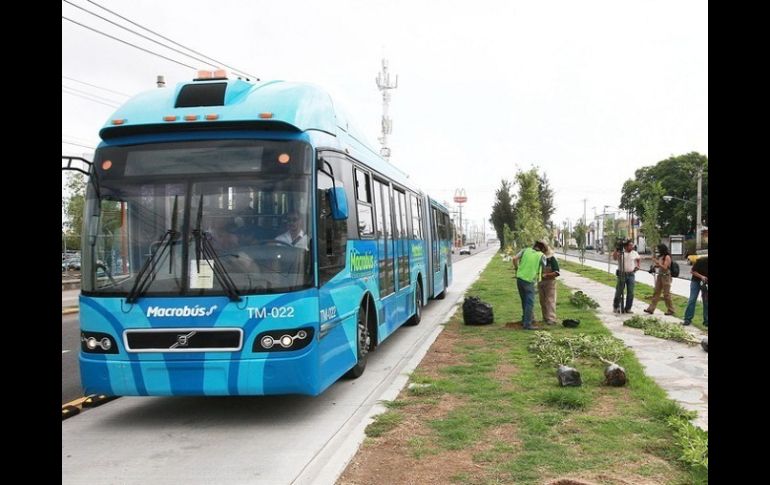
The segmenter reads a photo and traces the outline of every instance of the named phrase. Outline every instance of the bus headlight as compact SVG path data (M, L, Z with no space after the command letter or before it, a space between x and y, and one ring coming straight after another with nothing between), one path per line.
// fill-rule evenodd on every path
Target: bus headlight
M99 332L81 331L81 349L83 353L100 354L117 354L118 350L114 338L106 333Z
M252 352L279 351L292 351L301 349L308 346L312 341L314 331L312 327L308 327L300 329L291 329L267 331L258 335L254 342Z

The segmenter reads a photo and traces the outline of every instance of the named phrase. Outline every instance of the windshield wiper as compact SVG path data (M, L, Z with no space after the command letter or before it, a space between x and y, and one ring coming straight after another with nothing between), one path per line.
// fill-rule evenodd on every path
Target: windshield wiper
M161 260L167 249L171 248L170 252L171 256L169 266L169 272L173 272L173 245L178 238L180 233L177 229L177 213L178 195L175 195L172 216L172 227L165 232L162 237L158 249L147 258L137 275L134 283L126 299L126 302L132 304L137 302L139 298L145 293L154 280L157 273L158 264Z
M200 271L201 257L202 255L212 269L215 276L231 301L240 302L241 298L236 285L232 280L229 274L222 264L220 259L213 247L209 238L209 234L201 230L202 213L203 203L203 194L201 194L196 219L196 227L192 232L195 242L196 262L198 274Z

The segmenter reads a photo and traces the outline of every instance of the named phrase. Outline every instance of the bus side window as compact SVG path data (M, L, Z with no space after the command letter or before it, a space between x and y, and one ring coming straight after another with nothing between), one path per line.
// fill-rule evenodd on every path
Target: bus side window
M317 224L319 277L319 283L323 284L327 282L342 270L345 266L346 259L347 227L346 220L336 221L332 219L329 190L334 187L335 183L329 174L319 170L318 174L317 195L318 220ZM338 180L335 185L340 186L341 184Z
M374 227L373 220L374 216L372 208L372 195L371 190L370 175L357 168L354 169L356 189L356 201L359 230L359 234L361 238L374 238Z

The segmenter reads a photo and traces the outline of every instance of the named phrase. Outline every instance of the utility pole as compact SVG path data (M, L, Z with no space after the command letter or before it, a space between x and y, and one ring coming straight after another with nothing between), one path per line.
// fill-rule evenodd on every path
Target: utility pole
M697 202L696 225L696 250L702 249L701 243L702 221L701 204L702 206L702 178L703 168L702 166L698 168L697 191Z
M392 132L392 121L388 115L389 104L391 97L390 90L397 88L398 80L398 75L395 76L395 81L391 83L390 74L388 71L388 63L387 59L382 59L382 70L377 76L376 81L378 88L383 94L382 136L378 139L382 146L380 152L382 157L389 161L390 153L390 149L387 145L387 135Z
M455 189L455 193L453 198L454 202L458 205L459 209L459 225L461 234L460 237L460 244L461 246L465 244L463 237L465 230L463 226L462 219L462 204L467 202L467 196L464 188Z

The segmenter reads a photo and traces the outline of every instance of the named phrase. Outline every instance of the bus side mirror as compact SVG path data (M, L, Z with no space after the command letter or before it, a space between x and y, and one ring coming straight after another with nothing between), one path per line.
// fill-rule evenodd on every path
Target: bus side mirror
M329 189L330 201L332 212L332 220L346 220L348 217L348 208L346 194L343 187L333 187L335 188Z

